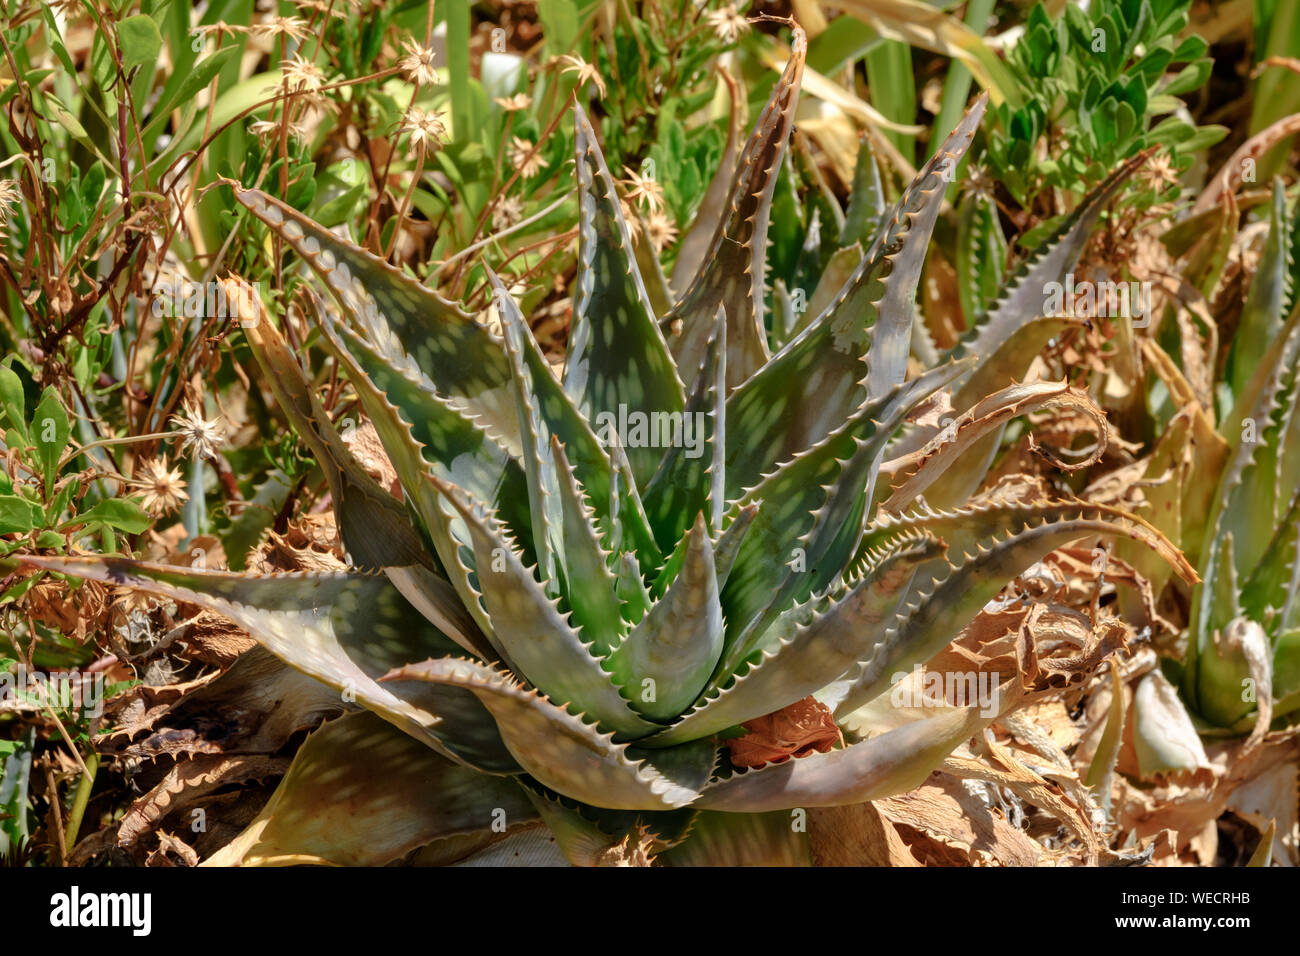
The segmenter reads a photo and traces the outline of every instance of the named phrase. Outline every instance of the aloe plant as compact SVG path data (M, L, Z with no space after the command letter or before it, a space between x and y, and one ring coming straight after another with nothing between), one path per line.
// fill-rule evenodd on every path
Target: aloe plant
M1225 384L1234 402L1218 430L1228 447L1199 550L1203 583L1193 592L1187 654L1183 664L1183 693L1193 712L1211 728L1249 729L1259 717L1280 717L1300 707L1300 413L1300 307L1295 303L1291 223L1280 182L1274 188L1269 235L1249 290L1227 367Z
M1132 164L1118 170L1015 272L965 339L930 371L906 378L918 278L951 170L969 146L985 106L981 97L919 172L836 297L773 355L764 310L764 253L771 196L791 127L805 50L797 33L793 54L742 155L698 272L666 316L653 312L612 180L586 115L575 109L580 226L573 322L562 377L549 368L510 292L492 276L500 332L263 192L235 186L234 195L314 270L334 301L310 297L315 321L377 429L405 492L399 503L358 465L323 412L295 358L265 315L243 317L266 382L326 471L338 525L354 571L257 575L183 569L114 557L29 559L37 566L174 596L227 614L270 650L372 715L347 715L311 736L270 805L222 860L384 862L424 847L422 859L452 859L500 829L541 817L574 862L654 856L664 862L803 862L809 855L798 816L806 808L858 803L913 788L992 716L959 709L807 755L742 769L730 761L727 743L748 722L813 697L840 721L889 687L891 675L932 658L1013 577L1054 548L1087 536L1122 535L1145 543L1193 579L1180 554L1145 521L1114 508L1080 501L969 494L982 480L996 433L981 438L965 466L923 476L931 498L886 512L876 504L881 463L918 442L902 425L923 400L949 387L960 410L1018 374L1007 344L1024 329L1055 328L1040 316L1042 286L1071 268L1092 225Z

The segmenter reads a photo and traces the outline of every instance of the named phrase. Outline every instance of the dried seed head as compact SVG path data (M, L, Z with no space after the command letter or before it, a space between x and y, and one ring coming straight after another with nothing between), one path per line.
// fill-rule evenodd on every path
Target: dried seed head
M525 179L533 177L549 165L534 148L534 144L525 139L518 137L512 137L512 141L508 151L508 160L511 166L517 169L521 177Z
M750 25L746 18L736 10L734 6L727 4L716 10L710 11L704 14L704 18L711 28L718 39L727 44L732 44L749 31Z
M664 197L662 185L655 179L631 168L623 167L627 177L619 182L626 187L626 194L629 201L641 201L647 210L652 212L664 210Z
M435 51L431 48L422 47L413 41L408 39L402 43L405 55L398 63L399 68L410 83L418 85L432 85L439 81L434 65Z
M182 452L195 460L214 458L225 436L224 422L220 415L212 419L205 418L199 405L186 400L181 414L173 417L170 421L173 429L181 432Z
M155 459L146 459L140 463L137 473L138 477L134 478L130 484L143 494L142 506L147 513L156 518L166 514L174 510L188 498L180 468L170 469L166 457Z
M283 66L283 75L288 86L295 91L311 93L318 91L324 83L325 79L323 72L311 61L296 54Z
M520 93L509 97L501 98L497 98L493 101L507 112L512 112L526 109L532 105L532 99L528 94Z
M411 107L404 116L398 131L399 135L404 132L409 134L410 146L422 152L431 146L438 147L445 141L447 133L446 125L437 112Z
M11 179L0 180L0 236L4 235L13 207L21 198L21 192L17 180Z
M566 64L561 68L561 73L575 73L580 85L590 82L595 85L602 98L607 94L606 83L594 65L587 62L580 57L573 55L562 55L551 61Z
M518 196L507 196L497 202L493 212L492 219L493 228L498 231L506 229L520 221L523 213L523 202Z
M254 35L264 39L274 39L282 36L300 41L305 41L312 35L307 21L298 17L286 17L277 15L262 23L256 25L251 29Z
M675 242L678 236L678 230L674 222L663 211L654 210L646 217L645 225L647 237L656 251L660 253Z

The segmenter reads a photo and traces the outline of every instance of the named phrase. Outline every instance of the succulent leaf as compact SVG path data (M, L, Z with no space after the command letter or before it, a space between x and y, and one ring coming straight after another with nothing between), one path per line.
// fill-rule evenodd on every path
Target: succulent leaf
M1108 428L1104 413L1086 394L1073 389L1065 382L1036 382L1007 386L973 405L926 446L903 463L896 475L897 484L893 493L880 507L885 511L899 512L960 463L965 454L984 437L1001 429L1011 419L1046 408L1066 409L1091 419L1098 435L1098 440L1087 458L1075 463L1062 462L1053 455L1054 463L1068 470L1099 460L1106 447Z
M638 623L654 603L654 598L647 587L635 554L631 553L624 553L619 556L616 572L616 589L622 604L622 616L624 621L632 625Z
M1292 230L1283 184L1280 179L1274 181L1268 235L1260 260L1252 277L1233 344L1228 381L1234 395L1240 395L1251 379L1270 346L1278 337L1291 296L1291 248Z
M941 549L938 540L927 535L906 539L878 558L864 575L818 613L795 614L788 635L772 641L770 634L759 659L738 671L733 679L709 694L672 726L643 742L648 746L665 746L713 734L780 709L813 694L850 670L856 663L870 656L872 646L881 638L917 564L931 558Z
M566 599L581 633L591 644L593 653L602 657L617 644L618 637L623 633L622 606L616 577L610 570L611 556L601 548L592 510L577 482L562 445L553 435L551 441L551 456L558 469L558 496L561 513L562 547L558 552L563 561Z
M689 707L703 689L718 662L723 647L723 623L713 549L702 512L689 532L683 566L664 594L641 619L605 663L619 685L628 688L634 709L653 720L671 719Z
M1052 339L1069 329L1082 327L1083 323L1076 318L1040 318L1017 329L987 357L981 357L977 366L954 390L951 406L958 411L968 410L999 390L1014 386L1023 380L1033 360ZM997 428L977 440L927 487L925 494L927 502L937 510L960 507L980 488L1002 443L1005 429ZM921 434L905 435L900 435L888 451L891 456L899 456L918 449L910 443L930 437Z
M1183 690L1199 714L1221 725L1232 725L1242 713L1240 686L1231 687L1243 670L1215 650L1216 636L1222 637L1223 614L1216 608L1225 590L1232 590L1235 609L1238 582L1247 583L1268 554L1268 550L1289 511L1295 488L1278 488L1279 476L1294 481L1296 446L1290 444L1295 405L1300 394L1300 307L1296 307L1266 352L1221 429L1233 446L1219 480L1200 553L1206 581L1193 595L1188 647L1183 674ZM1231 574L1224 562L1227 550L1232 554Z
M681 421L681 428L647 486L643 497L646 513L661 548L669 551L686 531L692 516L707 508L710 528L715 534L720 530L724 508L724 488L726 328L725 316L720 311L701 366L697 373ZM695 446L686 441L688 427Z
M846 247L870 241L884 223L887 206L878 166L871 145L870 136L864 135L860 140L851 191L839 239L840 245Z
M295 865L383 866L433 842L473 834L488 834L501 813L511 827L536 820L537 815L524 791L509 777L482 774L445 759L370 712L358 712L324 724L306 739L268 804L241 835L205 862L209 866L266 866Z
M428 656L460 653L458 646L436 630L403 598L384 575L345 572L244 575L212 570L202 571L104 556L97 558L30 558L30 563L45 569L134 588L199 605L230 618L273 653L297 669L339 691L448 758L495 774L518 771L481 705L462 692L428 694L428 687L380 686L375 679L404 662Z
M602 542L607 549L615 550L620 542L630 542L639 554L657 563L661 558L635 492L635 487L628 479L630 468L620 450L609 453L563 387L556 379L526 325L516 303L506 290L497 288L498 306L508 338L522 357L545 427L563 446L576 478L594 509L602 529ZM620 482L615 475L620 469L625 479Z
M878 397L901 378L912 327L912 306L924 254L946 185L943 172L963 154L984 103L981 98L902 195L889 222L833 301L820 315L729 396L727 410L729 433L726 464L727 497L733 498L756 481L764 470L819 442L838 427L867 396ZM877 342L873 331L886 309L891 310ZM801 388L791 389L792 380L803 383ZM869 368L876 383L868 381Z
M339 324L329 328L329 338L350 374L351 380L387 451L407 495L415 499L425 473L430 470L482 500L495 503L507 483L522 489L526 481L519 461L444 398L387 361L355 332ZM419 445L420 467L405 467L398 462L408 457L395 450L409 441L393 441L392 433L406 434ZM525 510L524 528L530 528Z
M885 234L884 260L889 270L878 279L883 288L879 298L872 296L869 307L875 312L874 324L868 319L870 343L866 353L868 398L880 397L904 379L913 331L916 293L930 238L948 182L970 145L987 104L987 93L982 93L964 115L956 127L920 170ZM831 309L829 321L832 326L842 323L841 310L856 300L857 283L851 280L852 291Z
M1003 282L1007 248L994 202L991 197L972 191L965 196L960 204L954 268L957 274L957 288L963 312L969 326L973 326L984 314Z
M263 311L244 326L253 355L280 407L312 451L326 476L342 541L356 568L377 570L384 567L432 563L419 536L410 523L405 508L370 476L351 453L308 385L307 379L285 342ZM230 279L229 300L241 301L239 287Z
M1297 611L1297 572L1300 568L1300 491L1296 492L1289 507L1282 516L1261 560L1241 587L1241 606L1244 614L1253 620L1267 620L1270 608L1278 616L1275 625L1269 629L1276 632L1291 627Z
M887 396L867 403L841 427L817 445L794 457L747 492L735 508L758 503L759 510L741 545L722 597L728 625L728 650L724 653L723 668L730 671L752 650L751 637L759 634L763 625L800 597L825 586L852 554L862 525L862 510L870 497L881 448L909 411L964 370L965 366L953 364L936 369L893 389Z
M522 360L521 316L513 315L504 323L507 331L505 345L511 371L512 391L518 413L522 464L525 477L533 547L541 584L551 598L559 597L561 592L560 571L568 572L562 567L564 550L562 507L560 501L555 458L549 434L543 423L535 396L535 388L531 371ZM517 308L495 273L489 273L500 307L507 312ZM480 500L493 500L480 495Z
M519 762L540 783L580 801L612 809L635 810L664 810L685 806L695 800L711 772L717 750L705 741L667 753L644 754L614 741L614 734L600 732L596 727L535 691L526 689L505 672L466 660L442 659L409 665L388 674L386 680L419 680L466 689L476 694L498 723L502 739Z
M246 189L232 183L233 196L294 249L328 287L343 311L356 318L367 339L391 362L408 362L443 394L463 401L469 412L490 427L508 447L517 441L514 409L508 393L509 373L503 352L489 332L453 304L362 248L343 240L283 202L257 189Z
M687 837L678 845L655 856L655 865L675 867L706 866L736 866L803 867L813 865L807 832L795 827L790 813L779 811L764 813L727 813L705 810L696 814Z
M806 35L796 27L789 60L752 132L733 177L727 217L719 223L701 267L663 323L671 333L673 354L679 368L694 369L701 365L719 305L726 309L726 381L729 392L756 373L769 360L763 312L767 236L772 197L791 130L807 48Z
M710 784L695 804L699 809L750 813L806 807L835 806L883 798L918 787L951 751L993 719L972 708L917 721L846 747L741 772Z
M1045 315L1045 289L1049 283L1062 281L1079 259L1093 226L1104 208L1123 186L1130 176L1150 158L1152 151L1148 150L1134 156L1122 164L1088 194L1060 224L1014 271L982 320L970 330L948 354L954 358L974 354L983 359L994 353L1015 331Z
M697 813L689 809L641 812L609 810L579 803L535 782L524 781L526 791L568 861L575 866L630 865L649 865L652 857L666 848L678 844L690 830Z
M467 527L475 556L475 572L482 603L495 636L513 670L556 701L571 706L599 721L603 728L633 737L643 736L656 728L635 714L596 657L591 641L584 642L529 568L525 567L512 543L502 533L499 523L458 489L430 475L430 479Z
M620 201L587 117L580 106L575 106L576 142L580 205L578 284L574 300L574 315L566 361L565 388L598 427L610 418L617 422L621 413L681 413L685 392L651 307L634 256ZM659 462L655 448L636 447L627 449L638 483L648 479Z
M880 524L927 531L948 543L947 556L934 562L943 566L929 574L919 571L905 610L872 656L858 665L854 674L822 699L840 715L846 715L869 701L889 686L892 675L931 658L956 636L1010 580L1051 551L1087 535L1123 535L1157 550L1195 581L1195 573L1171 544L1142 519L1111 508L1073 500L964 510L943 516L923 512L898 521L885 515Z

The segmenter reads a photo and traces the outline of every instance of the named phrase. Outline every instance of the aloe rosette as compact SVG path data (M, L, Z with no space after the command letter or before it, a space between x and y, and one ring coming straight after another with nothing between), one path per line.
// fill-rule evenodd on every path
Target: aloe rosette
M1300 306L1295 302L1291 220L1280 181L1275 185L1267 240L1246 297L1224 381L1234 403L1217 428L1225 449L1200 540L1193 542L1204 581L1193 591L1187 653L1180 665L1184 697L1207 732L1244 731L1300 708L1300 412Z
M991 718L974 709L949 711L804 756L741 769L730 762L725 742L749 722L813 696L841 721L889 687L891 676L938 653L1008 581L1053 549L1079 539L1116 534L1144 542L1192 578L1180 555L1142 519L1079 499L967 498L982 480L999 433L985 435L945 474L926 476L927 495L888 512L877 505L881 462L924 443L905 423L922 402L946 387L959 411L1012 381L1035 338L1057 327L1041 316L1043 286L1071 269L1098 214L1133 166L1118 169L1010 276L966 337L930 370L907 379L918 279L949 177L972 140L985 106L981 97L905 190L837 294L773 353L764 314L764 255L771 198L793 121L805 46L797 35L792 56L736 165L726 204L692 278L666 316L653 310L614 185L584 111L574 110L581 227L573 322L562 376L549 367L509 291L492 275L499 331L261 191L234 186L236 198L291 247L332 296L312 299L314 317L380 436L405 493L399 502L353 459L269 318L249 323L248 336L267 383L325 470L342 539L354 569L341 573L241 574L178 568L113 557L31 559L41 567L182 598L229 616L285 662L337 690L359 709L312 734L265 812L238 843L244 861L383 862L422 847L465 848L502 821L545 820L570 859L587 863L630 843L669 862L792 862L807 858L790 811L857 803L910 789Z

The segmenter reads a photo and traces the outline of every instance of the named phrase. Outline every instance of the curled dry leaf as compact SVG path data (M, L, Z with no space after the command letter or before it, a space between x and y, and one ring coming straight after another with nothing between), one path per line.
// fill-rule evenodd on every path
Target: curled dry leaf
M1279 763L1247 781L1232 793L1228 801L1227 807L1251 823L1262 833L1273 823L1276 827L1272 851L1274 860L1281 865L1298 866L1300 862L1300 770L1295 763Z
M126 707L127 717L101 750L131 758L179 757L189 754L214 754L237 750L243 753L273 753L297 731L317 726L324 718L341 712L344 705L338 692L295 670L262 648L255 648L240 657L229 670L210 678L172 687L141 690Z
M199 857L195 849L178 837L160 829L157 833L159 844L158 848L151 852L146 860L146 866L174 866L178 864L171 857L177 858L185 866L193 867L198 865Z
M289 765L288 759L256 755L223 756L219 755L203 755L184 760L176 764L159 784L133 804L120 821L116 841L119 847L134 847L145 834L156 830L167 817L184 811L197 799L219 788L283 775Z
M346 570L347 566L333 512L302 515L290 523L283 535L270 531L266 539L248 558L248 570L257 573L268 573L282 571L314 571L325 572Z
M1104 843L1089 808L1065 792L1061 785L1042 776L1035 770L1027 766L1009 749L986 737L987 759L982 761L954 754L942 763L943 771L963 779L983 781L1008 790L1025 802L1046 812L1060 822L1080 843L1085 863L1095 866Z
M853 805L809 809L808 832L813 861L815 866L888 866L917 867L922 865L914 855L895 824L885 816L882 807L888 800ZM908 822L913 824L915 818L908 816Z
M757 767L816 752L826 753L838 743L843 745L843 736L829 709L810 696L771 714L745 722L742 726L748 731L744 736L727 741L731 762L740 767Z
M882 507L897 514L919 496L935 481L953 467L975 443L1015 418L1035 411L1050 410L1078 413L1091 423L1097 441L1086 456L1072 462L1033 440L1029 447L1057 466L1070 470L1086 467L1099 459L1106 449L1108 429L1104 413L1087 395L1064 382L1054 383L1013 384L990 395L944 426L936 437L920 450L892 465L898 480L893 493Z
M1140 680L1134 696L1133 717L1133 740L1140 778L1147 781L1160 776L1211 768L1204 747L1176 690L1159 670L1155 669Z
M980 794L978 788L970 788L949 774L939 774L912 792L878 801L873 804L884 822L899 833L913 858L926 866L965 866L979 864L1014 866L1036 865L1043 855L1043 847L1021 830L1015 827Z
M75 590L70 590L66 582L58 581L45 575L19 599L18 605L28 617L82 644L91 636L105 629L110 614L109 589L99 582L85 581Z

